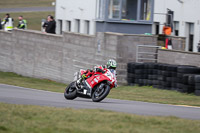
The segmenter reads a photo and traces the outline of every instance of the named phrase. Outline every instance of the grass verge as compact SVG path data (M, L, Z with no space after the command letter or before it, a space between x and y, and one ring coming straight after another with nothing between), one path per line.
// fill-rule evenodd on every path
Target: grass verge
M129 100L140 101L149 102L166 104L183 105L196 106L200 106L200 97L193 94L179 93L181 92L167 90L163 90L151 87L147 87L129 86L120 86L122 87L115 88L112 90L108 97L118 99Z
M108 97L111 98L126 100L131 100L148 102L169 104L180 105L200 106L200 97L195 95L189 94L180 93L175 91L161 90L150 87L140 87L134 86L136 87L130 86L120 86L122 87L114 88L112 89ZM66 86L66 84L59 83L52 81L44 79L38 79L25 77L12 73L4 72L0 72L0 83L13 85L36 89L47 90L57 92L64 92L64 90Z
M18 75L14 73L8 72L0 72L0 83L6 84L19 86L24 87L37 89L50 91L57 92L64 92L64 88L66 87L66 84L58 83L57 82L46 79L39 79L26 77Z
M117 113L109 111L98 110L80 109L81 110L59 108L49 107L44 107L25 105L16 105L0 103L0 132L3 133L67 133L65 132L74 133L130 133L177 133L200 133L200 121L196 120L186 120L174 117L163 117L141 116L121 113Z
M11 16L14 20L14 27L17 27L18 23L18 18L21 14L27 21L28 29L37 30L41 30L41 20L43 19L47 19L45 18L49 15L53 15L54 17L55 13L56 12L23 12L19 13L10 13ZM4 18L5 17L5 13L0 13L0 18Z
M0 8L13 8L28 7L47 7L52 6L52 2L55 2L55 0L1 0L0 3Z

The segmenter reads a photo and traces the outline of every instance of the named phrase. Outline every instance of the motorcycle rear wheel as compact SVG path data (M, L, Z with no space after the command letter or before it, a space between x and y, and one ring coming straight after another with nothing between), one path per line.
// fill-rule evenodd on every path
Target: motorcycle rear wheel
M110 91L110 86L108 85L104 85L104 86L100 91L97 87L92 94L92 98L93 102L99 102L103 100L105 98L106 98ZM98 87L101 85L96 86Z
M73 82L69 84L66 88L64 93L64 97L68 100L72 100L76 98L77 98L77 91L75 87L73 87L73 86L75 82Z

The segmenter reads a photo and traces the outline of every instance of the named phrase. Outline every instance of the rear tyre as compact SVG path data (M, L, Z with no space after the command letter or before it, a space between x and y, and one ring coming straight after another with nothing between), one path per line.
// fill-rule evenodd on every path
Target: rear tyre
M104 83L101 84L97 86L92 94L92 98L93 102L100 102L101 101L109 94L110 90L110 86L106 85L104 85L101 89L100 86Z
M73 82L69 84L66 88L64 93L64 97L68 100L72 100L76 98L77 97L76 92L77 94L77 91L74 85L75 82Z

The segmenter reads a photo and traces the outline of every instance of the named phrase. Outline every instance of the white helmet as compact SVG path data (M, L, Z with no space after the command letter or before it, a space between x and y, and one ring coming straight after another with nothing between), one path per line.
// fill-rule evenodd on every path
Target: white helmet
M107 68L110 69L116 69L117 65L116 61L112 59L110 59L107 63Z

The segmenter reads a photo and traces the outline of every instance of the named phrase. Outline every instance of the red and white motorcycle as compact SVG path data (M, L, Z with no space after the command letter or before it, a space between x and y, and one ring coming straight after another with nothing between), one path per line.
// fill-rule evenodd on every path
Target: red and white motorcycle
M83 74L86 73L87 70L80 70L80 72L76 72L74 75L74 81L67 86L64 93L64 97L69 100L72 100L78 97L87 98L92 99L94 103L95 102L99 102L103 100L109 93L111 89L117 85L116 75L116 71L113 69L104 69L104 71L102 72L96 72L92 71L88 77L87 79L82 79L80 85L78 82Z

